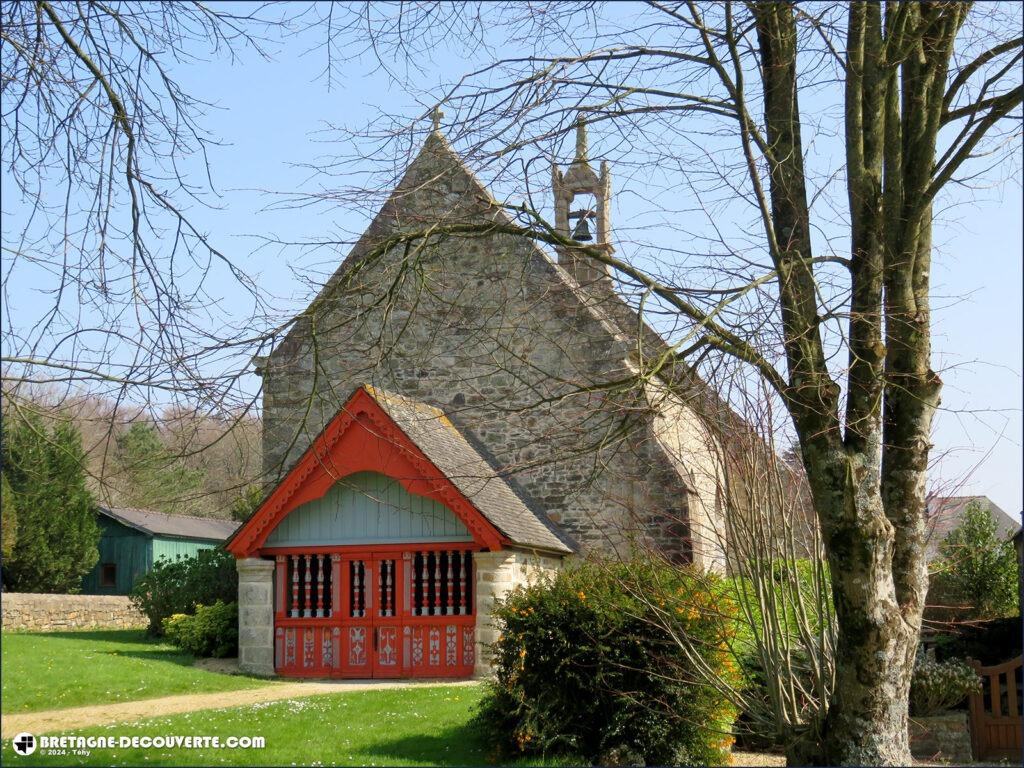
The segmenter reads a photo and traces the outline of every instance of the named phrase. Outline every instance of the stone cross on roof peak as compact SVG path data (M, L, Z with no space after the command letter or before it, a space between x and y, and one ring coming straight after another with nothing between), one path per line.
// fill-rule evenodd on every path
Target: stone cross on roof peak
M432 131L439 132L441 120L446 114L441 109L440 103L433 108L430 114L432 125Z

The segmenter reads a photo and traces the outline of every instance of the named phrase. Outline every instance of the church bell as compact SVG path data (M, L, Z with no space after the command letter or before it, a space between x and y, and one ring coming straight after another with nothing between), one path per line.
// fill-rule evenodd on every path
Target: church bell
M578 242L591 242L593 239L587 220L591 214L589 211L580 212L578 221L572 234L572 239Z

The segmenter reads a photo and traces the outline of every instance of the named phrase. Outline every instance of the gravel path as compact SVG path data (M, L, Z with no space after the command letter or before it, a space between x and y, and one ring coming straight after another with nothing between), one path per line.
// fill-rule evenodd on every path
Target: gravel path
M58 731L65 731L92 726L131 721L157 716L201 710L240 706L270 701L335 693L415 687L477 685L477 680L452 682L320 681L269 684L265 687L236 691L172 696L160 698L19 714L3 715L0 737L8 740L22 731L36 735Z
M732 766L786 766L786 760L784 756L778 754L735 751L732 754L733 759Z

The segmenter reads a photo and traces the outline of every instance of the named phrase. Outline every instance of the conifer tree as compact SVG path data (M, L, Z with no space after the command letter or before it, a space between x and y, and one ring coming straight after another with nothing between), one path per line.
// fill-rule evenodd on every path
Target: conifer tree
M5 561L11 555L17 536L17 513L12 490L5 474L0 471L0 553Z
M950 606L963 606L970 619L989 619L1013 616L1019 614L1018 567L1016 552L1011 539L999 535L997 525L989 511L973 500L966 506L962 521L939 545L940 558L933 566L931 601Z
M97 562L99 533L95 517L95 503L85 484L84 455L80 433L70 424L59 424L49 432L41 419L32 415L5 419L3 434L2 456L6 486L2 492L13 501L18 513L17 523L18 529L11 554L4 562L4 582L13 591L57 593L78 591L82 578Z

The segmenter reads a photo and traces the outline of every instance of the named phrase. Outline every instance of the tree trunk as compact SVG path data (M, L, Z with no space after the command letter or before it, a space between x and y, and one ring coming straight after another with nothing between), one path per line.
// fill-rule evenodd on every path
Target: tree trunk
M831 533L832 546L829 557L838 630L835 670L836 682L824 726L825 739L819 762L832 765L907 765L911 764L907 726L909 689L920 625L907 624L897 600L892 565L895 531L885 516L878 490L866 495L853 491L839 525ZM878 480L877 467L867 473L876 489ZM857 467L857 458L851 457L851 466Z
M851 221L849 364L845 419L839 419L839 387L831 380L823 352L814 287L807 285L811 252L797 100L796 31L792 6L783 2L757 5L758 32L764 85L773 232L786 235L774 243L773 254L778 271L789 375L788 398L828 555L838 629L835 688L825 719L787 755L792 764L902 765L911 763L907 726L909 688L917 646L926 578L917 536L923 516L924 471L929 445L917 437L931 425L928 405L895 411L887 406L883 425L883 401L891 395L890 376L897 375L905 388L912 377L904 371L927 371L928 346L916 337L927 324L927 313L921 313L921 292L910 291L917 303L912 321L901 316L898 330L883 309L883 284L892 292L895 281L914 282L907 262L891 258L893 244L902 252L906 239L892 234L901 231L902 210L883 206L883 167L889 117L890 78L883 60L883 24L880 6L858 2L851 5L846 78L846 142ZM899 333L900 355L883 343L883 316L889 342ZM884 308L892 310L895 297L890 294ZM918 266L928 255L914 251Z

